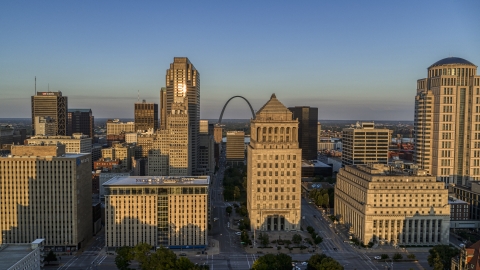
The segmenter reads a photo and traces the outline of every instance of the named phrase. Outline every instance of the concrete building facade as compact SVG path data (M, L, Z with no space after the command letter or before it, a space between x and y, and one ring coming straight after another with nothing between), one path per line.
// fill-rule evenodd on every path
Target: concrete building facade
M91 109L68 109L68 116L67 135L70 136L76 133L80 133L89 137L93 140L94 136L94 117Z
M67 246L71 251L82 247L90 240L92 223L91 210L91 192L92 188L91 179L91 157L90 153L74 154L65 153L65 146L61 144L52 144L54 145L12 146L12 155L7 157L0 157L0 185L2 189L0 193L0 200L2 204L0 211L0 230L2 234L0 243L26 243L41 237L45 239L45 246L52 247L63 250Z
M66 147L66 153L90 153L91 155L92 149L92 140L88 135L84 135L80 133L78 133L71 136L36 136L31 138L27 140L26 144L29 145L57 144L58 143L64 144Z
M32 120L33 134L35 134L35 117L40 116L53 118L56 124L55 135L67 136L67 119L68 101L68 97L62 96L62 92L58 91L59 92L37 92L36 95L31 97L32 115Z
M317 158L318 121L318 108L314 107L304 106L296 106L287 108L293 113L293 119L298 119L299 123L299 129L298 136L300 148L302 149L302 160L316 160Z
M107 128L107 134L105 135L119 135L125 133L136 132L135 127L135 122L122 122L121 123L119 119L109 119L106 124Z
M469 181L480 181L480 76L476 75L478 67L465 59L454 57L449 57L436 62L428 68L428 77L417 81L417 93L415 99L415 122L414 127L415 149L413 160L430 174L434 175L446 184L454 183L458 185L466 185Z
M228 131L226 137L227 141L226 142L226 162L231 165L243 165L245 158L245 142L244 144L245 137L245 133L242 131Z
M134 104L134 113L135 131L140 131L144 132L150 129L157 130L159 126L158 115L158 104L154 103L147 103L144 99L143 102Z
M56 135L57 125L55 121L52 117L46 116L47 117L41 116L36 116L35 118L35 122L34 129L35 127L34 134L36 136L54 136Z
M187 107L189 124L188 125L189 138L188 139L190 149L189 153L191 153L188 162L192 169L192 174L197 175L197 163L199 147L199 132L200 110L200 75L188 58L184 57L175 57L173 63L171 63L166 75L166 102L162 103L166 108L166 110L160 109L167 112L164 116L163 114L161 121L166 124L168 115L172 112L172 108L175 103L186 103Z
M381 164L371 164L369 165L348 165L341 169L337 176L334 199L335 211L335 216L350 229L350 233L364 244L371 242L398 245L430 246L449 243L450 215L450 207L448 203L448 191L444 186L443 182L438 182L434 176L427 175L425 171L413 168L409 169Z
M172 249L199 249L208 246L208 200L210 178L206 176L186 176L170 177L158 176L136 177L120 177L114 178L104 184L105 190L105 227L106 245L109 250L124 246L134 246L139 243L147 243L155 247L163 246Z
M388 161L388 153L391 136L391 130L383 128L381 129L375 127L373 122L363 122L358 124L354 127L343 129L342 136L342 161L343 165L353 165L373 163L382 163L386 164Z
M250 126L251 132L250 143L247 148L247 204L252 230L273 231L300 230L301 208L301 152L298 141L298 120L293 119L292 112L285 107L273 94L270 99L257 113Z
M132 157L135 157L135 151L136 147L132 145L129 145L124 143L122 144L116 144L109 148L102 149L102 157L105 159L117 160L117 158L120 162L120 163L119 167L124 169L131 170L132 166Z

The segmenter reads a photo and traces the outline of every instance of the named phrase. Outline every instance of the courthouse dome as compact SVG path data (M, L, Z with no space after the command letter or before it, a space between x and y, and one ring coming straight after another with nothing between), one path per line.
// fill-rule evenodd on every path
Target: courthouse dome
M474 64L462 58L456 57L447 57L449 58L445 58L436 62L429 67L430 68L437 66L448 65L456 64L463 65L468 65L475 66Z

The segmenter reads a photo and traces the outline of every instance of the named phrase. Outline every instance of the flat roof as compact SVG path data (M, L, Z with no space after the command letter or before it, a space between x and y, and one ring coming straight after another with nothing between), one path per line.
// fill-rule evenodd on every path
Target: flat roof
M103 186L111 186L109 187L118 186L166 186L189 185L208 185L210 181L210 176L117 176L104 183Z
M7 245L4 249L0 250L0 269L8 269L18 262L26 256L33 251L30 243L26 244L5 244Z
M331 166L322 162L318 160L313 160L311 161L302 161L302 167L324 167L328 168L331 167Z

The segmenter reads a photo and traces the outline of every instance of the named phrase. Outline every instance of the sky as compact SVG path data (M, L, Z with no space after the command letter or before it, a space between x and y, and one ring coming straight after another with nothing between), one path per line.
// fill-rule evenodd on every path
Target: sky
M96 118L133 118L133 107L139 96L149 102L159 103L159 91L165 84L165 74L174 57L188 57L200 74L201 82L201 119L218 119L225 103L231 96L240 95L249 100L256 111L267 102L273 92L285 106L317 106L320 120L413 120L416 80L427 77L427 68L436 61L451 56L460 57L480 65L480 0L442 1L245 1L0 1L0 118L31 118L31 97L35 91L35 75L37 91L61 91L68 99L68 108L91 108ZM252 113L243 99L232 99L225 111L223 119L250 119Z

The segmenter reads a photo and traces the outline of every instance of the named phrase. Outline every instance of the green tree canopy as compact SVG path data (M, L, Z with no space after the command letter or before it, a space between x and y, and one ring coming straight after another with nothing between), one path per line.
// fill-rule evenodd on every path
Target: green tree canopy
M340 265L337 261L332 258L327 256L324 254L316 254L312 256L311 256L309 260L308 261L307 270L343 270L343 266Z
M252 270L290 270L292 267L292 258L288 255L281 253L277 255L272 254L268 254L258 258L255 262L252 267Z
M298 245L302 240L302 239L301 235L297 234L294 234L292 238L292 242Z
M438 245L433 247L433 248L429 250L430 255L428 257L428 261L429 265L435 269L450 269L451 263L451 259L459 254L459 251L456 249L447 245Z

